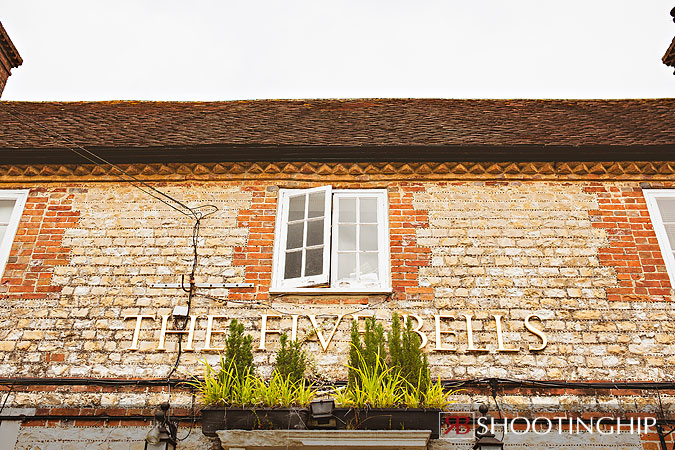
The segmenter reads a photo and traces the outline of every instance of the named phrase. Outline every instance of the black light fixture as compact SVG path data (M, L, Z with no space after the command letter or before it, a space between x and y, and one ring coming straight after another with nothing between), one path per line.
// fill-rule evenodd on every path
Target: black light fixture
M308 424L310 428L336 428L336 420L333 411L335 407L335 402L331 399L327 399L325 400L315 400L311 402L309 406L310 414L310 419Z
M144 449L152 449L175 450L177 443L176 439L177 431L177 424L169 419L168 411L169 407L169 403L165 403L160 406L160 409L156 411L152 426L146 435L145 441L146 441Z
M476 427L476 442L473 447L474 450L503 450L504 446L503 442L496 438L494 434L490 433L489 429L483 433L479 432L479 427ZM484 404L479 405L479 411L483 417L487 418L488 407ZM485 423L489 423L486 420Z

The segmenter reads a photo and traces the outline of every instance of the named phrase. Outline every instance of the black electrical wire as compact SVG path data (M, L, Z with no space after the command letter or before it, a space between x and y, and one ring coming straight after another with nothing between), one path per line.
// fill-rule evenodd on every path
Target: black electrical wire
M185 437L181 438L175 437L179 441L183 441L187 439L190 436L196 422L195 400L195 396L193 392L191 403L191 412L192 420L187 434Z
M120 172L120 174L129 178L125 179L118 175L119 178L133 185L134 182L140 184L156 194L157 196L135 185L140 190L162 202L184 215L198 217L194 209L189 207L182 202L155 188L147 183L128 173L115 164L103 158L79 144L39 123L27 115L18 112L7 103L8 110L2 109L8 114L21 122L20 116L42 129L38 130L29 123L23 122L27 126L36 131L40 131L54 141L57 138L70 145L65 147L82 158L99 166L103 164L108 165ZM158 197L163 197L179 206L177 207ZM79 150L72 148L76 146Z
M184 291L188 293L187 308L186 314L182 322L178 319L174 321L175 327L180 330L184 330L190 318L189 314L190 312L192 300L195 293L195 278L198 261L198 244L201 221L201 217L197 217L193 226L192 236L193 260L191 270L189 277L189 288L185 289L184 276L181 281L181 286ZM166 378L169 380L177 368L182 354L182 333L178 335L178 350L175 362L168 374Z
M675 431L675 427L673 427L666 433L664 433L663 427L661 424L657 424L657 434L658 434L662 450L668 450L667 445L664 439ZM662 403L660 391L661 390L657 389L657 393L659 405L659 413L660 419L665 420L665 416ZM673 450L675 450L675 443L673 443Z
M497 380L493 378L489 380L490 390L491 388L491 394L499 415L499 418L501 421L502 417L502 413L497 398L497 391L499 384Z
M186 379L147 378L143 379L85 378L55 377L51 378L37 377L6 377L0 379L0 385L31 386L61 385L68 386L81 386L85 385L96 386L174 386L184 384L194 380ZM529 388L545 390L550 389L605 390L611 389L648 390L675 390L675 382L654 381L650 382L584 382L552 381L544 382L536 380L525 380L498 378L494 378L500 387ZM492 378L466 379L465 380L449 379L441 381L444 387L455 389L460 388L489 388ZM345 383L337 381L325 384L341 385Z
M9 398L13 390L15 385L13 384L12 384L9 389L7 394L1 406L0 407L0 415L4 409ZM0 420L1 422L1 418L0 416Z
M174 379L168 380L165 378L149 378L144 379L122 378L118 379L112 378L70 378L52 377L48 378L42 377L10 377L6 378L0 378L0 385L31 386L169 386L167 385L175 386L191 381L188 379Z

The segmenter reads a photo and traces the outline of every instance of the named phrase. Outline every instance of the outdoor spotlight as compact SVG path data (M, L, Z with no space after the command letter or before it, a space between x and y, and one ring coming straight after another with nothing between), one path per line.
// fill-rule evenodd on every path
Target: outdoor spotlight
M168 413L169 405L170 404L166 403L161 405L159 410L156 411L152 426L146 435L145 441L146 441L144 449L152 449L175 450L176 446L177 424L169 419Z
M330 399L328 400L315 400L311 402L309 406L310 412L310 417L309 424L310 428L336 428L336 421L333 412L335 405L334 400Z
M334 400L331 399L327 400L315 400L310 403L310 414L312 418L317 419L327 418L332 417L335 404Z
M476 434L476 442L472 448L475 450L503 450L504 446L503 442L496 438L494 434L490 433L489 428L486 432L482 433L478 432L479 428L477 426L475 436ZM483 417L487 418L488 407L484 404L480 404L479 411Z

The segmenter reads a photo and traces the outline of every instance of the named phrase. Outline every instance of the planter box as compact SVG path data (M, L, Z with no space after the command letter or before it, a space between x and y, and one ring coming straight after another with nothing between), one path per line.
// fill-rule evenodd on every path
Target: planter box
M427 430L431 431L430 439L438 439L440 431L440 409L425 409L411 408L407 409L393 408L373 408L367 409L335 408L333 414L337 421L337 427L341 429L384 430Z
M306 424L309 418L309 411L305 408L260 408L223 407L219 408L203 408L202 413L202 430L204 435L211 436L216 436L216 431L236 429L247 430L263 429L270 430L276 429L281 430L293 429L298 430L306 429Z

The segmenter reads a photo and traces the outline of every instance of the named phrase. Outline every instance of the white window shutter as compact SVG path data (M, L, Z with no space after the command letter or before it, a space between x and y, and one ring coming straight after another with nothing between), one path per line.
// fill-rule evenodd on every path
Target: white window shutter
M331 186L307 189L280 189L280 206L277 219L277 235L275 253L275 274L276 287L281 289L320 286L329 284L330 268L330 244L332 196Z

